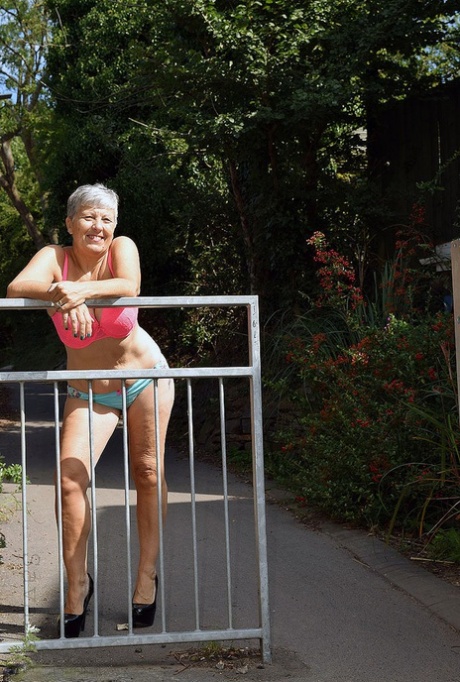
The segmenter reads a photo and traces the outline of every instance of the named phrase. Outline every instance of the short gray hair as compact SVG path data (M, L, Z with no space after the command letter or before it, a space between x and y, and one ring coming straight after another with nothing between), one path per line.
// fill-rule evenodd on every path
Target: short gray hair
M67 216L73 218L81 206L92 206L113 209L115 216L115 221L117 220L118 206L119 198L115 191L111 190L101 183L93 184L86 184L78 187L70 196L67 203Z

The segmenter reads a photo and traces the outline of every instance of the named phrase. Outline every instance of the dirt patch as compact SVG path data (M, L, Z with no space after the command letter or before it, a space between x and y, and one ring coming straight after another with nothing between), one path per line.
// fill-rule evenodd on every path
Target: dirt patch
M404 540L404 546L401 546L401 541L397 538L392 538L388 543L414 563L445 581L457 587L460 587L460 563L451 561L437 560L430 557L429 552L425 543L418 539Z
M212 668L219 671L234 671L240 674L246 674L250 668L256 668L263 669L264 665L261 662L260 651L247 648L224 647L215 643L211 643L203 648L193 648L182 651L176 651L171 654L176 661L181 667L178 672L191 668Z

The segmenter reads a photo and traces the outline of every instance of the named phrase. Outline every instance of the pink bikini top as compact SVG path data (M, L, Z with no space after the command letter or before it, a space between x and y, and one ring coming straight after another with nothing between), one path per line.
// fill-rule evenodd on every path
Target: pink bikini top
M61 314L55 313L51 318L55 326L57 332L62 342L67 346L71 348L83 348L98 340L106 338L126 338L137 324L138 308L132 307L124 308L120 307L100 308L100 321L92 315L92 335L83 339L78 337L74 337L71 329L65 330L63 324ZM68 266L68 256L66 251L62 275L63 280L67 280ZM113 277L112 259L111 252L109 249L107 263L110 271Z

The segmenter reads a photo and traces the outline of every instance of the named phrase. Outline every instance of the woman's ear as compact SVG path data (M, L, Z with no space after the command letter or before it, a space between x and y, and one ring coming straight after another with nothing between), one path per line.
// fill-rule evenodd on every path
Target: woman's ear
M68 216L65 221L67 230L69 234L72 234L72 219Z

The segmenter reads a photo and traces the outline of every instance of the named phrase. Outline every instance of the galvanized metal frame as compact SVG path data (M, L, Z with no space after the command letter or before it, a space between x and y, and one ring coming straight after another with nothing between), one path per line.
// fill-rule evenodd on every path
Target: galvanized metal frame
M194 296L188 297L148 297L96 300L87 302L90 307L131 306L148 308L229 307L243 306L247 308L249 363L247 367L192 368L155 370L154 379L155 411L158 417L158 380L164 378L185 379L187 383L192 513L195 602L196 621L194 630L183 632L167 632L164 611L162 608L162 632L153 634L139 634L133 632L130 606L132 579L130 556L130 528L128 447L126 419L123 419L123 442L128 571L128 636L101 636L98 632L97 554L96 491L93 476L91 483L92 530L93 534L95 587L94 598L94 636L66 640L63 635L64 583L62 524L58 523L59 576L61 625L60 638L53 640L38 640L35 644L37 649L87 648L158 643L157 644L260 639L262 659L268 663L271 658L264 472L263 450L260 339L258 300L256 296ZM219 378L219 405L220 409L225 531L225 549L227 576L228 628L204 631L200 628L199 615L194 476L192 389L191 379L200 377ZM254 515L258 569L259 623L250 628L238 629L233 626L231 598L231 583L228 505L224 382L225 377L248 377L250 384L251 433L253 465ZM89 403L91 408L93 399L92 380L102 378L117 378L122 380L123 415L127 414L125 379L152 378L152 370L140 370L66 371L26 372L0 371L0 382L18 382L20 387L22 475L22 509L24 564L24 635L30 631L28 569L26 455L24 386L26 382L53 382L54 392L56 466L58 480L60 479L58 382L81 378L89 381ZM47 309L51 304L29 299L0 299L0 310ZM163 531L161 517L161 489L160 485L159 503L160 571L163 572ZM14 642L0 642L0 652L8 652ZM57 497L58 519L62 508L61 492L58 485ZM93 468L93 445L91 436L90 450L91 466ZM164 604L164 587L160 583L160 596ZM92 410L89 409L90 433L92 434ZM158 452L159 430L157 417L156 441Z

